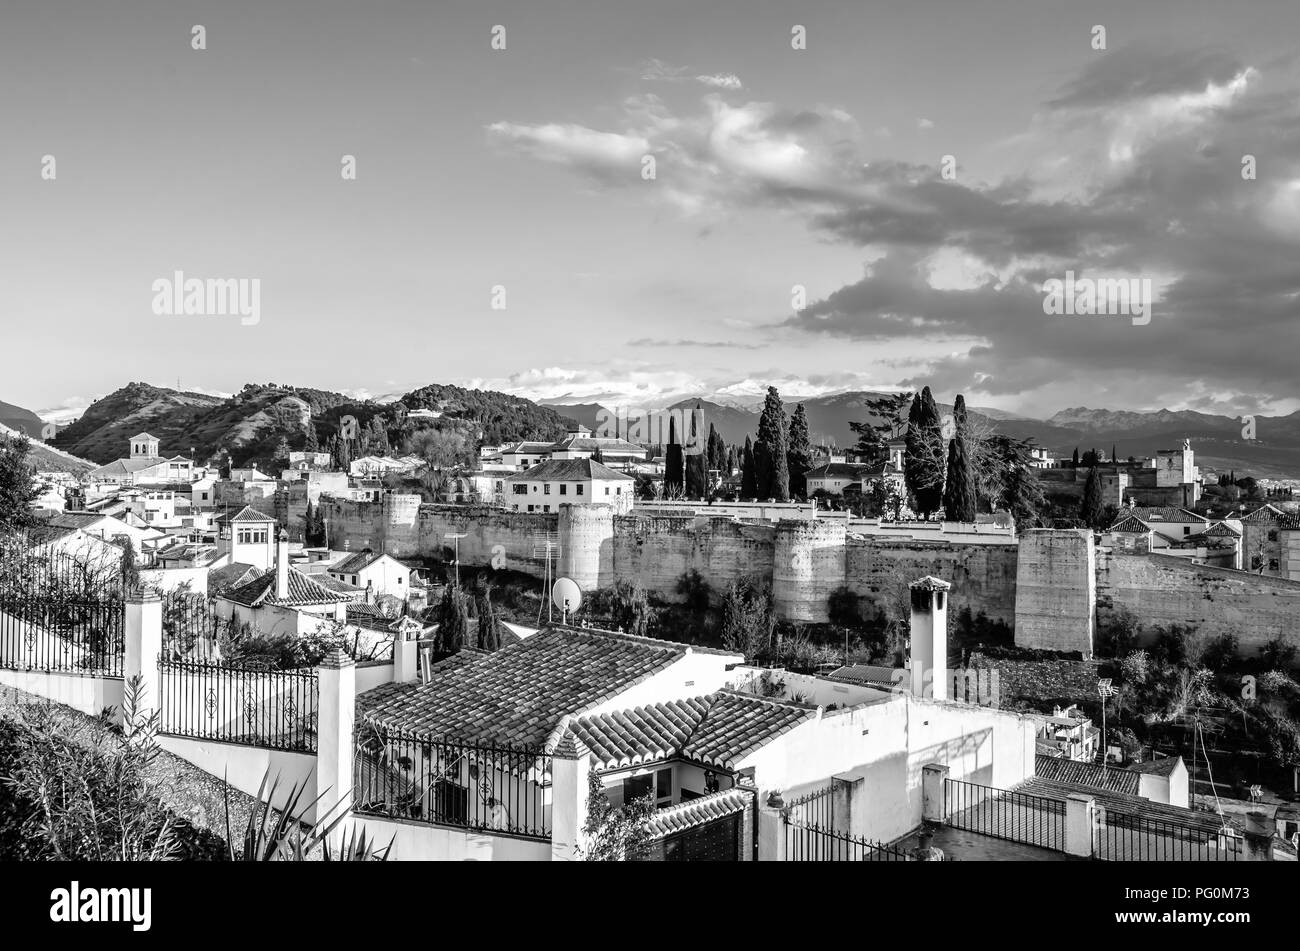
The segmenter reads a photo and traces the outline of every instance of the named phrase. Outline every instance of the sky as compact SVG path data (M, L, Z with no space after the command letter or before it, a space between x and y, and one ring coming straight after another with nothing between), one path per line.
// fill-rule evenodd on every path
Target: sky
M58 417L132 380L223 394L250 382L290 383L379 397L438 382L502 389L532 398L654 408L686 394L749 399L774 383L787 399L856 389L933 388L940 397L1042 417L1069 406L1190 409L1234 415L1300 410L1295 367L1300 348L1300 5L1291 0L840 2L558 0L103 2L4 0L0 19L0 399ZM1151 280L1150 319L1044 313L1044 282L1066 278ZM259 316L155 313L156 281L180 271L188 278L259 281Z

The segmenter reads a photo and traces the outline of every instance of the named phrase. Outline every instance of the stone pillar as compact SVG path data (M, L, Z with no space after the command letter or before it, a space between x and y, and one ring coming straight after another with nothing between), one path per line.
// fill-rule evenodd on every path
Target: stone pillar
M583 838L582 831L587 819L588 776L592 765L590 751L576 741L571 732L566 732L553 752L552 765L552 802L551 819L552 861L569 861L582 860Z
M1260 811L1251 811L1244 818L1244 826L1241 845L1242 849L1241 861L1273 861L1274 823L1268 815ZM1222 841L1224 837L1220 836L1221 845L1227 847L1228 843Z
M146 720L159 709L161 688L158 665L162 647L162 598L155 593L134 592L128 597L125 608L123 677L126 681L139 676L142 688L139 705L136 711L137 718Z
M326 654L316 669L318 681L318 713L316 787L318 799L312 821L329 821L346 814L351 807L353 787L353 738L356 700L355 663L346 653L337 648ZM345 819L337 825L328 838L330 846L337 849L351 824Z
M1065 824L1065 850L1068 854L1082 857L1091 858L1094 853L1094 829L1100 817L1099 812L1104 813L1097 805L1093 797L1079 793L1070 793L1067 798Z
M759 807L758 816L758 861L782 861L786 860L787 828L783 812L785 805L780 792L772 792Z
M403 635L394 640L393 651L394 683L410 683L419 679L419 645L417 640L408 639Z
M752 793L747 799L745 808L741 817L740 844L740 854L737 860L744 861L751 861L756 860L757 790L746 786L742 782L742 788L747 788Z
M831 813L832 819L832 827L836 832L847 833L852 832L852 800L855 789L864 781L862 777L853 778L833 777L832 782Z
M950 769L947 765L935 764L926 764L922 770L922 787L923 821L941 824L946 820L945 799L945 783L949 776Z
M948 593L951 586L938 578L927 576L911 584L910 656L911 692L914 697L947 700L949 687L947 671L947 633L946 614Z

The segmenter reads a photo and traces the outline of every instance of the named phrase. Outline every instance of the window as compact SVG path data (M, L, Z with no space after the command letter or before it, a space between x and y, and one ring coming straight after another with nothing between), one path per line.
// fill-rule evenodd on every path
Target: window
M615 492L616 495L621 495L621 487L616 487Z
M535 508L535 506L531 504L529 504L527 508L528 513L529 512L534 512Z
M575 488L575 494L580 496L584 494L584 486L581 484L577 484Z
M559 495L567 495L567 485L562 482L559 486Z
M527 494L528 488L526 484L520 483L513 484L513 494Z
M550 507L548 503L547 505L543 505L543 512L549 513L550 511Z
M609 496L610 492L609 486L605 486L604 489L604 494Z
M1278 539L1278 534L1277 530L1269 530L1267 533L1267 540L1270 542L1276 542Z
M547 495L551 494L551 484L547 482L544 486L544 490L543 494Z
M1279 559L1269 559L1269 571L1279 571Z
M1252 570L1257 570L1261 568L1263 563L1262 556L1258 555L1252 556L1251 565Z
M1184 526L1183 531L1183 535L1190 535L1191 531L1190 526Z
M396 578L396 584L400 586L401 585L403 584L403 580L400 576Z

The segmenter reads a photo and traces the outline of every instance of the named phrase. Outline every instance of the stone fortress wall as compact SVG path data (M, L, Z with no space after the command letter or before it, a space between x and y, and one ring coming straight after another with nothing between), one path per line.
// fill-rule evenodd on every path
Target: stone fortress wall
M396 556L448 560L457 534L461 563L544 575L546 539L558 548L551 569L590 591L622 579L639 582L655 597L669 602L683 600L677 586L683 575L695 570L718 596L734 581L749 577L770 582L778 615L791 621L826 622L830 594L843 586L873 604L882 586L899 572L913 579L930 573L951 583L951 612L967 608L1014 626L1019 646L1092 654L1097 628L1123 607L1145 624L1183 623L1236 630L1247 653L1281 633L1300 642L1300 582L1199 565L1166 555L1117 553L1095 546L1091 531L1030 529L1010 544L1004 536L977 541L970 536L930 539L855 534L845 519L789 519L771 523L708 515L617 515L606 505L561 505L559 513L514 513L488 507L422 504L417 496L389 495L382 503L321 498L333 547L384 550Z

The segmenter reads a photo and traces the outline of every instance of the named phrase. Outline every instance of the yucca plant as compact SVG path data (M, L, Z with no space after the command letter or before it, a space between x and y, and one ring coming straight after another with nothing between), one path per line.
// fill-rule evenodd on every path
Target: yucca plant
M243 849L237 853L230 818L229 784L225 788L226 836L229 858L233 861L308 861L319 848L324 861L387 861L393 844L392 839L382 850L377 848L377 843L362 830L354 828L346 834L337 852L329 845L328 838L347 815L347 810L331 809L308 830L303 816L320 802L324 792L303 806L306 783L296 783L288 790L283 808L274 808L279 781L278 777L267 787L269 772L262 778L256 798L243 832ZM273 809L277 814L273 823L267 821Z

